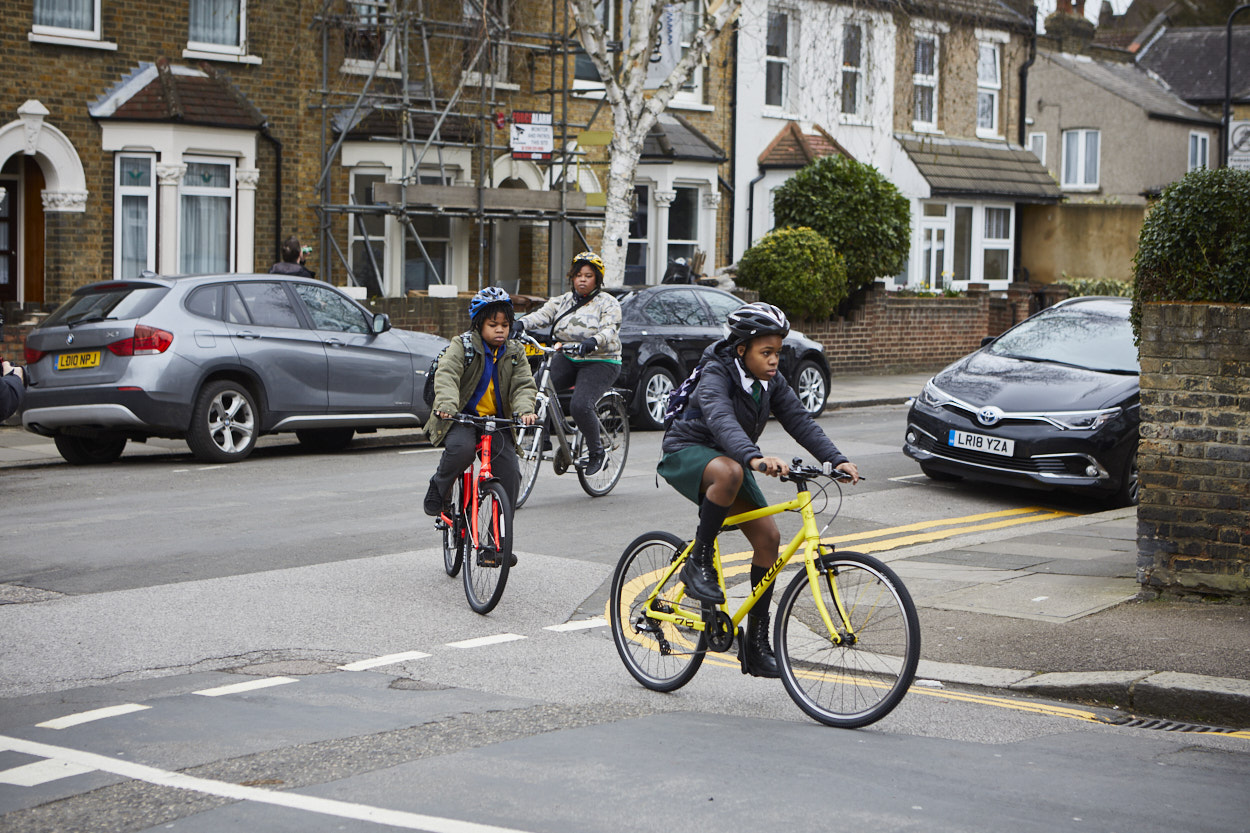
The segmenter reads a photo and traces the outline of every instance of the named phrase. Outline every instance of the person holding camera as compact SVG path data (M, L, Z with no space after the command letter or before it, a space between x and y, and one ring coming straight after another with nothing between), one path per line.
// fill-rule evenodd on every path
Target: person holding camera
M551 378L558 391L573 386L570 415L587 442L588 456L582 468L583 474L592 475L602 468L605 457L594 406L621 373L621 351L620 330L622 315L620 304L611 294L602 291L604 272L604 262L595 252L585 251L574 256L568 275L571 287L569 292L549 300L537 310L517 320L512 335L517 338L524 331L550 326L552 339L561 344L561 352L551 363Z
M0 404L0 423L17 411L22 401L24 394L24 373L23 368L10 364L7 360L0 360Z
M302 247L300 239L296 236L292 235L285 240L281 249L282 260L273 264L269 270L271 274L285 274L313 278L316 274L305 266L306 256L311 251L311 247Z

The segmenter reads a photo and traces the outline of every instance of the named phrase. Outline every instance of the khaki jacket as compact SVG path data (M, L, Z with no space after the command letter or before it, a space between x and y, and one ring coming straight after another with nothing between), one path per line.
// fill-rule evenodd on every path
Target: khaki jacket
M434 412L458 413L463 409L477 386L485 366L484 345L478 332L472 332L471 337L474 353L466 368L464 345L459 337L454 339L439 361L434 380L435 395L430 417L424 430L432 445L439 446L454 422L437 417ZM534 413L537 389L521 342L510 340L506 343L504 355L497 363L498 373L496 399L503 417L523 416Z

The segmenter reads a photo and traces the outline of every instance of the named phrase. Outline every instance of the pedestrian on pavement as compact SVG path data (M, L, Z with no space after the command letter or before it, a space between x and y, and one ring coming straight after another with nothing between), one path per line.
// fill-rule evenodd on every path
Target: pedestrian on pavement
M662 442L663 455L656 471L684 496L701 507L692 551L679 575L689 597L715 605L725 602L714 567L713 545L726 517L769 505L751 472L777 477L788 474L789 466L779 457L763 453L757 444L771 413L794 439L820 461L829 463L858 482L858 469L832 442L805 409L778 368L784 336L790 331L787 316L774 305L758 302L742 306L727 316L728 337L712 344L703 353L701 374L683 409L669 423ZM748 614L747 634L739 656L744 671L760 677L778 677L777 663L768 638L770 586ZM766 516L738 525L754 549L750 577L754 589L774 563L780 546L780 533L772 516Z
M604 262L595 252L584 251L574 257L567 276L571 286L570 291L547 301L542 307L518 320L514 328L514 338L524 332L550 326L552 340L562 344L562 353L553 357L550 368L552 382L558 391L573 387L570 415L586 441L588 453L582 468L583 474L592 475L601 469L605 460L595 408L600 397L607 392L621 372L621 352L620 329L622 315L619 302L610 294L603 292Z
M281 249L281 260L274 263L269 271L274 274L284 274L305 277L315 277L315 272L307 268L305 264L308 250L301 245L300 239L296 236L292 235L285 240Z
M0 363L0 422L2 422L18 410L24 396L24 372L21 367L15 366L3 359Z
M474 426L450 420L454 413L511 418L515 415L523 424L531 425L536 421L535 402L537 391L528 360L520 343L508 338L515 319L512 302L507 292L500 287L486 287L475 294L468 304L472 329L451 342L439 358L434 380L434 399L430 418L425 427L425 432L433 446L443 446L444 450L425 496L423 507L427 515L437 516L443 511L453 482L473 462L477 445L477 432ZM491 467L515 505L520 481L519 468L512 431L502 431L492 444Z

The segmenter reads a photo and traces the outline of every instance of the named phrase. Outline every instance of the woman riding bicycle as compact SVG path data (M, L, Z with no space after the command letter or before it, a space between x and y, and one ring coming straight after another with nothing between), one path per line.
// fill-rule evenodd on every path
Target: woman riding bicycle
M725 602L713 564L713 544L726 517L769 505L751 473L757 471L774 477L787 474L790 468L781 458L764 454L757 445L771 412L793 438L822 462L829 462L858 482L858 468L843 455L810 416L778 369L784 336L790 331L787 317L778 307L758 302L743 306L727 315L728 337L709 346L702 356L704 370L686 406L665 431L658 473L684 496L699 505L699 522L692 551L680 574L688 596L714 605ZM753 676L778 677L778 670L768 635L770 586L749 613L744 663ZM741 523L740 528L752 546L751 585L757 585L777 558L781 535L772 516Z
M512 336L518 336L525 330L533 331L551 325L551 338L564 345L562 354L554 357L551 366L551 377L557 391L575 386L569 414L587 442L588 455L582 471L587 475L595 474L602 466L605 458L595 411L596 403L618 377L621 369L621 345L620 338L621 310L619 302L609 294L602 291L604 264L597 254L587 251L575 255L567 277L571 283L571 291L549 300L537 310L517 320Z
M473 461L477 446L477 432L472 425L451 421L452 414L460 412L485 416L516 417L524 424L534 424L536 388L528 361L520 344L507 339L514 320L513 305L507 292L497 287L487 287L476 293L469 302L471 327L468 351L462 338L453 339L439 361L434 380L435 394L430 418L424 431L434 446L443 445L444 451L425 495L423 508L427 515L436 516L442 512L452 483ZM492 445L491 466L515 505L519 485L519 469L512 431L503 431Z

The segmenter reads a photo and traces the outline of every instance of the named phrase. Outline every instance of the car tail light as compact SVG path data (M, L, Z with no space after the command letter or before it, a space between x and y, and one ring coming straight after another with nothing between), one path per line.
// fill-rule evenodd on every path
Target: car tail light
M117 356L146 355L163 353L171 344L173 339L173 333L146 325L138 324L135 328L134 336L107 345L109 350Z
M29 365L37 363L46 353L46 351L37 350L25 344L24 351L25 364Z

